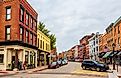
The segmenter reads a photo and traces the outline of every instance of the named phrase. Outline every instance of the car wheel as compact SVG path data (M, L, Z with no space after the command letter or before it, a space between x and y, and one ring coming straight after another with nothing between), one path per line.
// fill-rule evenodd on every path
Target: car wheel
M90 70L93 71L94 69L95 68L91 68L90 66Z
M84 66L81 67L83 68L81 69L86 70L86 67Z
M95 69L98 71L98 73L101 69L99 67Z

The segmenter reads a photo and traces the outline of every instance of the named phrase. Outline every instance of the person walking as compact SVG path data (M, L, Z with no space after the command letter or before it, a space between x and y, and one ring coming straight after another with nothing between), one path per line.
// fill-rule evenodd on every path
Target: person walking
M26 68L26 61L24 61L23 66L24 71Z

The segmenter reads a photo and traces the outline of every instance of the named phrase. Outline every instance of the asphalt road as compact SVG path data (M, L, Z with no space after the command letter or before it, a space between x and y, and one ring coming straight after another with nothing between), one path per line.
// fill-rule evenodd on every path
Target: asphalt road
M101 77L89 75L86 75L86 72L85 75L80 75L72 72L75 72L77 70L81 70L80 65L80 63L72 62L71 62L67 65L63 66L56 69L49 69L41 71L34 72L30 74L24 73L22 73L15 75L3 77L1 78L108 78L106 77Z

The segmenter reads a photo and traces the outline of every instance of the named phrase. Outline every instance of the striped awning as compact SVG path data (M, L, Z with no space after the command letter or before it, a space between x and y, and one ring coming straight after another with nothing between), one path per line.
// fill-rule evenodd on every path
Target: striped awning
M117 55L119 55L117 56L121 55L121 53L120 51Z
M113 52L108 52L101 58L106 58Z

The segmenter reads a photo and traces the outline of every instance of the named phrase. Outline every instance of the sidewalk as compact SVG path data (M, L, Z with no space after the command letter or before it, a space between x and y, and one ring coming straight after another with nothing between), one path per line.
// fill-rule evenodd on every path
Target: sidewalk
M121 66L118 66L118 73L117 70L117 65L115 66L116 68L116 70L113 70L113 66L111 65L109 65L110 69L111 69L112 73L108 73L109 78L119 78L119 76L121 76ZM121 78L121 77L120 77L120 78Z
M38 68L24 70L18 71L0 71L0 77L13 75L20 73L28 73L29 74L33 72L40 71L44 70L48 68L48 66L43 66L39 67L36 67Z

